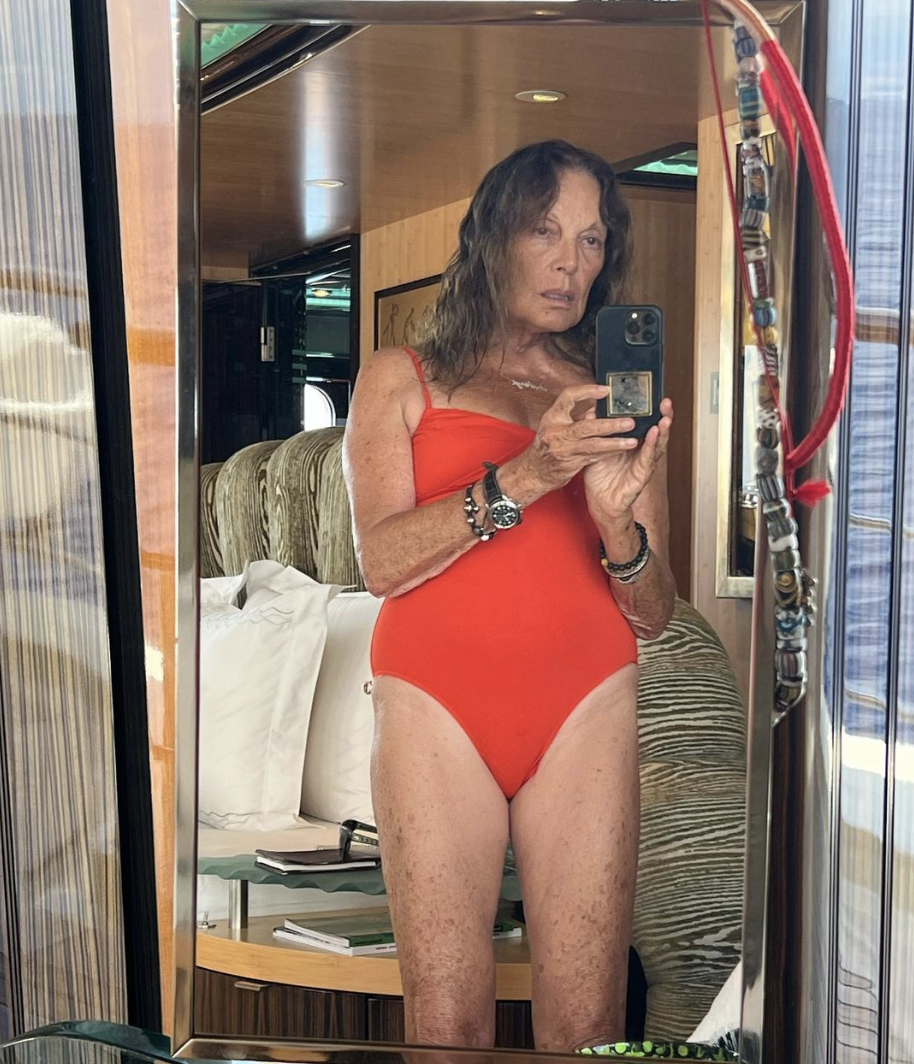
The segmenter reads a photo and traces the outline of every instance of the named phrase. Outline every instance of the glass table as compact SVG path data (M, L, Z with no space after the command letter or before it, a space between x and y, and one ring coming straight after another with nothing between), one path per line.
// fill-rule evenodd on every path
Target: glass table
M0 1046L0 1064L170 1064L177 1059L188 1060L266 1060L296 1064L548 1064L580 1059L571 1055L536 1053L520 1050L481 1050L399 1046L390 1044L292 1041L252 1044L244 1040L194 1040L177 1058L171 1055L168 1038L123 1025L89 1021L58 1024L38 1030ZM626 1060L699 1060L735 1063L736 1055L720 1046L648 1042L622 1043L585 1050L582 1054L608 1056Z
M368 895L382 895L386 893L382 869L358 869L349 871L306 873L283 873L258 865L253 854L230 857L199 857L196 874L221 878L229 882L229 927L234 930L244 929L248 923L248 887L251 883L283 886L290 889L319 889L326 892L356 892ZM513 854L509 848L506 855L500 896L504 901L517 902L521 900L521 885Z

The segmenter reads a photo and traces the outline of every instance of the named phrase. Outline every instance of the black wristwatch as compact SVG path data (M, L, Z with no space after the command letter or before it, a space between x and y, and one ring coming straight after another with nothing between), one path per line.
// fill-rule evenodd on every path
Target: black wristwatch
M522 508L520 504L503 493L496 478L497 465L484 461L483 465L487 471L483 480L483 485L488 516L495 528L502 530L514 527L522 522Z

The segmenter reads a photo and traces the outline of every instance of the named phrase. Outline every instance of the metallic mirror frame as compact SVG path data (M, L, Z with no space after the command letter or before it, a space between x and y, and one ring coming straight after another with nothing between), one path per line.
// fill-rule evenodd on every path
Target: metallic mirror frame
M176 63L178 246L176 545L175 903L174 910L175 1005L172 1045L176 1056L213 1059L328 1060L342 1047L325 1043L194 1037L194 1016L198 658L199 457L198 437L200 330L199 307L199 147L200 143L199 42L201 22L342 23L359 26L375 24L507 25L518 24L702 26L701 7L695 0L660 3L636 0L401 0L172 0ZM769 662L773 660L773 606L765 593L756 600L753 624L753 696L750 702L747 803L747 847L743 937L744 979L741 1049L747 1064L762 1062L763 993L772 690ZM800 59L802 14L803 2L767 0L756 5L771 25L787 29L783 43L796 67ZM730 18L714 12L715 25L731 26ZM505 1058L517 1059L517 1052L505 1052ZM755 572L764 571L762 554ZM732 289L732 275L721 280Z

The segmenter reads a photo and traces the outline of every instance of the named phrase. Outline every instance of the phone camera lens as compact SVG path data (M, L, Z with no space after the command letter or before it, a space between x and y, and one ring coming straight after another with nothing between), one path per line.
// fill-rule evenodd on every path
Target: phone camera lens
M643 320L644 324L649 326L654 324L656 319L654 314L649 311L644 313Z
M633 335L638 332L640 327L638 322L635 320L629 320L626 324L626 330L629 334Z
M654 341L656 337L654 332L651 330L647 330L643 335L643 339L646 343L650 343Z

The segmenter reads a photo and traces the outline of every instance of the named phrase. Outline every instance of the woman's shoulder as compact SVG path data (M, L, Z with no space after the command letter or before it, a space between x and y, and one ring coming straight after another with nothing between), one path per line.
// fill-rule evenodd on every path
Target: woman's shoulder
M419 356L406 346L401 345L380 348L372 352L368 359L363 361L361 369L371 368L376 375L385 374L405 374L411 371L415 374L414 363L414 358Z
M360 365L357 382L363 393L369 392L386 401L395 398L399 400L405 412L409 406L417 405L420 409L425 407L423 390L411 355L404 346L382 348L375 351Z
M416 380L416 373L412 358L404 346L381 348L373 352L359 367L359 379L371 380L372 386L406 384L410 378Z

